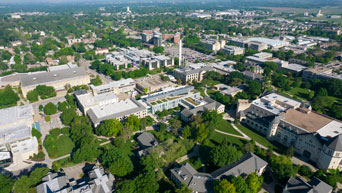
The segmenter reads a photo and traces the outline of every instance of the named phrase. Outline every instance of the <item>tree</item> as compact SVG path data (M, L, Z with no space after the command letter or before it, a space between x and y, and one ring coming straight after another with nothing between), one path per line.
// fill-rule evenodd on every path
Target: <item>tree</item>
M134 193L136 189L135 182L134 180L125 180L125 181L118 183L117 188L117 192L120 193Z
M51 115L57 113L57 109L56 105L50 102L48 103L44 106L44 113L48 115Z
M236 190L236 193L248 193L252 192L250 191L245 179L240 176L236 176L238 177L233 177L231 180L232 184L233 183Z
M174 191L176 192L174 193L192 193L193 191L185 185L183 183L182 186Z
M125 127L129 127L134 131L138 131L140 128L140 120L137 116L132 114L133 115L130 115L127 119L125 123Z
M214 186L214 192L217 193L236 193L236 188L235 190L234 184L230 183L227 179L224 179L220 181L220 182L215 185Z
M295 175L297 172L297 168L293 166L293 164L291 161L291 159L283 155L279 156L272 156L271 158L271 162L270 167L274 173L279 179L284 180L285 180L290 177Z
M164 51L164 47L160 46L157 46L153 48L153 50L155 53L159 53L162 54Z
M10 193L12 189L14 182L15 181L8 176L6 176L0 173L0 193Z
M189 138L191 135L191 129L188 125L184 127L182 133L182 137L185 138Z
M258 193L256 192L260 191L263 181L263 177L262 176L260 177L254 172L249 175L248 176L246 180L246 182L248 186L252 193Z
M287 149L286 154L286 156L289 157L293 157L294 153L294 149L293 146L291 146Z
M258 82L253 80L251 81L250 82L248 87L248 91L247 91L250 95L254 96L258 95L257 96L261 94L262 90L261 88L261 84Z
M231 145L229 145L225 142L223 141L220 145L215 147L210 150L210 157L214 165L219 166L217 167L222 167L226 165L229 165L236 161L242 156L242 152L238 150L237 149L237 148Z
M311 178L314 174L314 173L309 166L303 165L301 167L300 165L299 173L300 175L305 176L309 178Z
M92 62L90 68L95 70L99 69L99 67L101 64L102 63L98 60L96 60Z
M124 176L132 172L134 168L131 160L128 155L118 148L110 148L112 149L105 150L104 154L101 156L104 166L106 166L113 175L122 176Z
M102 122L101 123L96 129L96 134L106 136L112 137L116 137L122 130L123 126L121 122L117 119L110 119Z
M66 125L70 125L74 119L76 116L77 118L77 115L74 109L70 108L72 109L67 109L64 111L63 112L60 117L63 124Z
M136 191L136 192L143 193L157 193L159 188L159 185L157 181L156 172L153 170L149 170L141 174L135 179Z
M101 151L99 150L99 146L95 142L92 142L88 143L83 143L76 151L72 156L72 158L73 162L78 163L82 162L83 161L87 161L91 162L100 155Z
M7 85L1 92L0 90L0 108L2 108L16 105L20 98L19 98L18 94L13 91L11 86Z
M318 94L315 96L328 96L328 92L326 88L321 88L317 91L319 92L315 92Z

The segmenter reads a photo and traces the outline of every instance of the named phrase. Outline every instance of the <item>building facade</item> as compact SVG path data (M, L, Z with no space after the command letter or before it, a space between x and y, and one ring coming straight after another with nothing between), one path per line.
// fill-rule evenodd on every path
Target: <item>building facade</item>
M242 102L238 104L237 114L241 122L266 136L269 140L278 142L287 147L294 146L294 151L302 156L308 161L316 163L317 167L325 170L330 169L342 169L342 123L324 115L314 112L304 104L294 100L275 93L270 94L255 100L250 103Z

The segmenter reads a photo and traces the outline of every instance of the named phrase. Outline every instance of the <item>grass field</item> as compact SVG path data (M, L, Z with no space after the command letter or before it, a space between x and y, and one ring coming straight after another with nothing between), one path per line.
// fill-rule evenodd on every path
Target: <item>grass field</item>
M247 141L234 137L225 135L220 133L214 132L210 138L209 137L209 142L208 146L213 147L219 144L225 139L230 143L231 143L238 146L242 147Z
M229 122L225 120L222 120L217 126L217 130L218 130L228 133L234 134L240 136L242 136L239 132L235 130Z
M52 135L48 135L44 141L43 146L44 144L44 146L48 152L50 158L57 158L71 153L75 145L71 139L68 136L64 135L54 136Z
M301 100L306 101L308 100L308 98L310 91L309 89L296 87L297 88L293 88L289 91L284 91L282 92L283 94L288 96L290 97L297 98Z
M103 21L103 23L107 26L112 26L113 25L113 21Z
M285 152L283 151L285 150L284 148L274 144L267 140L266 137L263 136L242 125L238 124L236 126L244 133L251 138L256 142L257 142L262 145L266 147L271 148L275 151L279 153Z

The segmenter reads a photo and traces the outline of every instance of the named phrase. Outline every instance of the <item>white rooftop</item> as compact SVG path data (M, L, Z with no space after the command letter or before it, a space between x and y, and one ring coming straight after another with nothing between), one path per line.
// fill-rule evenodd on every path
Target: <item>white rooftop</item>
M288 64L288 66L282 66L282 68L288 69L298 72L300 72L306 69L307 69L307 67L297 64Z
M111 82L107 84L104 84L99 86L95 86L91 85L91 88L98 91L101 90L102 90L115 87L119 87L124 85L128 85L135 82L134 81L132 78L127 78L129 79L123 79L116 81Z
M270 46L275 47L284 46L289 45L289 42L287 42L279 40L272 39L260 37L251 37L253 38L248 38L249 41L254 41L264 43Z
M299 107L301 104L301 102L299 102L290 98L274 93L272 93L270 94L265 96L261 98L262 100L272 102L270 103L277 104L275 103L279 104L279 102L280 102L292 107Z
M286 108L283 107L278 105L273 105L270 103L261 101L261 99L257 99L252 102L253 105L258 106L258 107L263 109L275 115L279 115L280 113L285 112Z
M93 97L92 93L87 93L82 95L78 95L77 97L79 101L82 105L82 106L86 107L90 107L92 106L104 104L113 103L118 101L118 97L112 92L110 92L102 94L94 96Z
M139 106L135 104L132 100L128 99L115 103L109 104L105 106L97 106L92 108L92 110L95 115L98 119L102 119L101 118L116 114L120 114L120 113L125 111L132 110L139 107Z
M11 123L15 123L15 122L24 120L33 119L33 109L32 105L27 105L23 106L18 106L2 109L0 111L0 128L4 125L10 124Z
M334 137L338 135L342 134L342 123L334 120L332 121L317 131L321 136L326 137Z
M30 137L31 135L31 128L25 124L23 122L22 124L11 126L12 127L2 128L0 130L0 144L4 144L9 143L16 140L25 138L26 137Z
M0 152L0 161L3 160L10 159L11 157L11 156L10 152Z

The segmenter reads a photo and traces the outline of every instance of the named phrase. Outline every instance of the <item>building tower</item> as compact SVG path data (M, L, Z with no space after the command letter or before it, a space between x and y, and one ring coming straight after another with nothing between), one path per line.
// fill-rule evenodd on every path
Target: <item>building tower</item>
M182 41L180 38L179 43L179 68L182 68Z
M131 13L129 6L127 6L127 10L126 11L127 13Z

